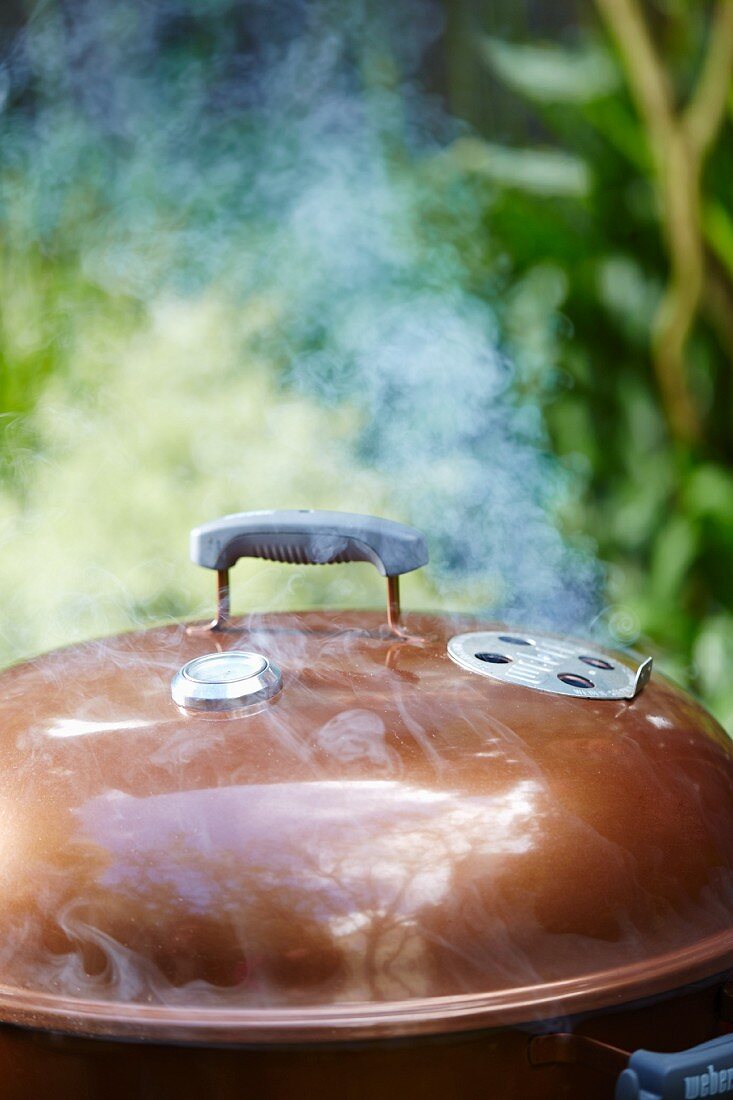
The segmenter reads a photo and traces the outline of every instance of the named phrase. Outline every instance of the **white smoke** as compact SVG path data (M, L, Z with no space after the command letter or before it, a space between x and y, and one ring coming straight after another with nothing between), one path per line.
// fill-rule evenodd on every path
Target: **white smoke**
M482 206L444 152L457 129L421 84L421 60L442 33L438 9L430 3L235 3L231 0L130 5L119 0L49 0L35 8L25 29L6 48L0 203L8 245L0 275L10 310L4 349L12 363L37 363L36 395L10 446L6 489L0 489L0 519L13 561L6 576L3 649L8 657L145 619L203 609L209 588L184 567L186 528L223 511L287 505L382 511L422 527L431 539L433 589L415 587L418 600L485 607L519 621L578 628L591 622L601 581L592 557L568 546L558 529L557 511L575 488L570 474L550 457L538 398L521 394L502 343L501 302L477 277ZM377 590L308 576L308 594L283 589L284 573L276 568L274 581L251 572L246 598L284 605L340 595L349 603ZM11 394L9 413L24 410Z

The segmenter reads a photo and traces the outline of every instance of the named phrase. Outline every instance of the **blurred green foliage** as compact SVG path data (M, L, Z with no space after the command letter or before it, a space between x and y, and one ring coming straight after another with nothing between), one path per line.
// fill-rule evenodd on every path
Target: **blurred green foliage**
M729 729L733 729L733 436L733 341L733 92L728 84L726 109L702 178L700 219L707 278L685 351L685 376L703 428L697 441L679 440L665 414L652 361L653 323L670 269L650 135L628 87L628 57L591 10L566 41L507 41L490 28L462 46L479 52L491 75L515 97L515 111L535 140L498 145L494 135L463 137L452 148L458 166L485 183L485 233L501 252L510 303L518 285L534 280L534 298L553 286L557 336L544 346L544 371L557 381L545 400L545 412L556 452L587 472L587 490L571 521L596 539L601 558L610 563L609 602L621 608L671 673L701 694ZM675 104L688 97L712 44L711 7L676 3L657 10L639 4Z

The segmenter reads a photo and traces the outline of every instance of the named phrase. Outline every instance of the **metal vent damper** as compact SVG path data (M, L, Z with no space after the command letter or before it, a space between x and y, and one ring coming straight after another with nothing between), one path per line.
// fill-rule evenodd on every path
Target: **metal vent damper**
M467 633L455 636L448 642L448 655L459 665L467 670L493 679L544 692L594 699L633 699L649 680L652 668L651 656L632 667L614 656L572 639L537 633L511 633L499 630Z

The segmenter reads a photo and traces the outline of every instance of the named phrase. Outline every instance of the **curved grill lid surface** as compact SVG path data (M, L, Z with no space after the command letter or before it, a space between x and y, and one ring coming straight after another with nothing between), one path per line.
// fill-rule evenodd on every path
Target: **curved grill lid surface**
M0 848L0 1017L86 1031L229 1041L324 1038L466 1028L606 1005L714 974L731 965L733 886L733 763L726 733L694 701L656 675L632 702L545 694L469 672L447 657L448 640L475 624L415 615L407 623L423 642L386 637L376 613L312 613L250 617L218 637L167 627L64 649L0 675ZM283 672L281 694L247 713L215 718L183 714L170 699L170 680L183 664L216 648L263 654Z

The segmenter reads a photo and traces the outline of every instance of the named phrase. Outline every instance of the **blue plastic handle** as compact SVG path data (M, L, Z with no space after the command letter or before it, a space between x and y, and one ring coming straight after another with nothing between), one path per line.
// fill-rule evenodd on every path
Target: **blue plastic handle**
M678 1053L667 1054L638 1050L630 1057L628 1068L621 1073L616 1086L615 1100L699 1100L703 1098L733 1095L733 1035L727 1035Z

